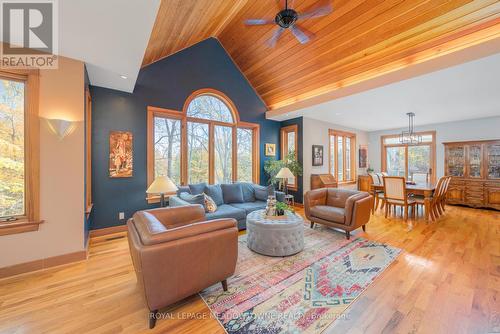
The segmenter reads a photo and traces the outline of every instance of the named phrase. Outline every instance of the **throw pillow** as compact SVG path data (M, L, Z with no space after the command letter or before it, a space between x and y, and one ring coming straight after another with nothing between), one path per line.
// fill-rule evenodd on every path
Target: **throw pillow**
M243 196L243 201L246 202L255 202L255 191L252 183L242 182L238 184L241 184Z
M197 184L190 184L189 186L191 194L196 195L203 193L205 188L208 185L205 183L199 183Z
M221 186L223 194L224 203L244 203L243 196L242 188L241 184L222 184Z
M216 211L217 210L217 206L213 199L209 196L205 194L204 193L205 211L205 212L210 213L212 213Z
M271 185L267 186L253 185L255 192L255 196L256 200L263 201L267 201L268 197L271 195L275 195L274 187Z
M225 203L224 202L222 190L220 184L215 184L217 185L207 185L204 190L205 194L209 195L214 201L218 206L219 206Z
M191 192L189 186L178 186L177 195L178 196L180 196L181 193L186 193L190 194Z
M179 195L180 198L190 204L199 204L205 207L205 201L204 196L206 195L202 194L195 195L189 194L184 192Z

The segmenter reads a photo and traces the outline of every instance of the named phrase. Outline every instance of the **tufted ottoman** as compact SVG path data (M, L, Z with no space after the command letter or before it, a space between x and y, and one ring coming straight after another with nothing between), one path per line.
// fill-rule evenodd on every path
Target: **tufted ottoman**
M286 218L270 218L265 216L265 210L257 210L248 214L246 223L247 233L247 246L252 250L263 255L274 256L287 256L295 254L303 250L304 246L304 223L302 218L295 213L287 212Z

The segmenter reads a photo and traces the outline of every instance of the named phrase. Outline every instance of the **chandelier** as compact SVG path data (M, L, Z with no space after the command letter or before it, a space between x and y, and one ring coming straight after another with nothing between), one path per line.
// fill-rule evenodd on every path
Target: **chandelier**
M408 131L403 131L400 136L399 140L401 144L410 145L417 145L421 143L422 143L422 136L414 132L414 121L415 113L411 112L406 114L407 115L409 119L408 124Z

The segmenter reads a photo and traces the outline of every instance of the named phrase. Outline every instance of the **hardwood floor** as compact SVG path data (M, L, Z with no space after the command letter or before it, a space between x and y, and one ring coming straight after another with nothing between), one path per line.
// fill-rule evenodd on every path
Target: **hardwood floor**
M446 216L433 223L416 222L413 230L408 233L406 225L400 218L383 219L383 213L379 210L368 225L366 234L360 229L352 234L375 240L405 249L403 253L349 308L345 317L338 320L326 333L477 333L500 332L500 212L448 206ZM0 280L0 333L225 333L198 296L193 296L163 311L169 319L159 319L154 330L147 329L148 312L138 289L124 232L112 236L92 238L89 259L82 262Z

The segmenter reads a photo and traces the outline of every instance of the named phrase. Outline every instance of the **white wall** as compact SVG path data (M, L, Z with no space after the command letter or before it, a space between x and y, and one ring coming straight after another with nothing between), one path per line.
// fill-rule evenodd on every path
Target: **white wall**
M303 185L304 193L310 190L310 178L311 174L324 174L329 173L329 155L328 151L329 147L329 139L328 130L331 129L352 132L356 134L356 150L355 154L356 164L358 167L358 155L359 145L368 145L368 133L360 130L344 127L314 119L304 117L303 120L303 176ZM324 162L323 166L312 166L312 145L323 145L324 151ZM357 173L365 173L365 169L360 169L357 167ZM348 187L356 187L356 185L352 185Z
M415 131L427 131L436 130L436 159L437 177L443 176L444 172L444 147L443 142L465 141L472 140L477 140L500 139L500 117L486 118L435 124L416 127ZM379 172L381 168L381 148L380 139L381 135L398 134L404 129L394 129L381 131L369 132L368 136L369 140L368 154L370 167Z
M78 252L85 249L84 242L84 129L83 121L84 117L84 66L82 62L59 56L59 68L55 70L40 70L40 77L39 114L41 118L40 123L40 219L45 221L37 231L0 236L0 268L55 256ZM43 118L63 119L78 122L74 132L60 141L49 129Z

